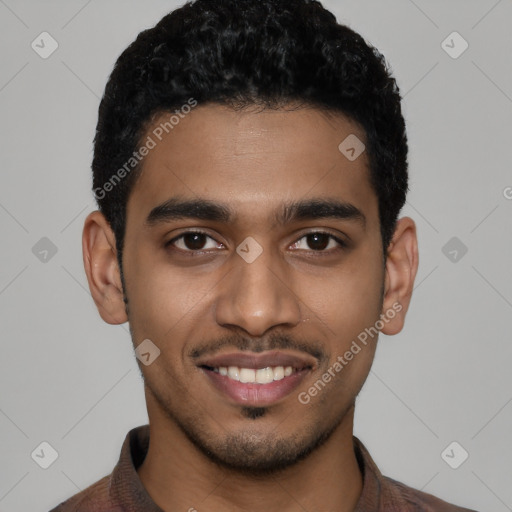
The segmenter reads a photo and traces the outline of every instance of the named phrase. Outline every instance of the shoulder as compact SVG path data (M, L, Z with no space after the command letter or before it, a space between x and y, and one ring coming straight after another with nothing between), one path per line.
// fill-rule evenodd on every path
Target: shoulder
M425 492L417 490L389 477L383 477L383 497L382 501L387 504L389 501L390 507L384 506L382 510L404 510L418 512L477 512L473 510L457 506ZM393 505L404 506L408 508L394 508Z
M118 504L113 502L109 492L110 488L111 475L108 475L61 503L49 512L122 512L122 508Z
M364 445L357 437L353 436L355 453L363 476L363 491L357 507L357 512L366 512L370 510L377 512L477 512L474 510L460 507L442 500L435 496L408 486L403 483L382 474Z

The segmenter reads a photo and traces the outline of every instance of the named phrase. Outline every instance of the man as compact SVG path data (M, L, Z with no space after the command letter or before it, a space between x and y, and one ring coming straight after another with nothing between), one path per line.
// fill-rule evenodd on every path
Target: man
M93 161L94 190L100 209L87 217L83 234L84 261L90 289L102 319L114 325L128 321L145 386L149 424L129 431L114 472L54 509L59 512L174 511L455 511L466 510L382 476L361 441L352 435L355 400L371 368L379 331L392 336L402 330L419 262L415 223L408 217L397 219L407 193L407 142L399 91L380 53L312 0L196 0L164 17L153 29L142 32L117 60L100 106Z

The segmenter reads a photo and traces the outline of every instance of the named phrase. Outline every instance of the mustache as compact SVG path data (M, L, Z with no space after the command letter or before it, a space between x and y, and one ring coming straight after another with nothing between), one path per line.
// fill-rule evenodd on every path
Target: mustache
M286 334L281 334L273 333L266 337L257 339L234 335L230 335L224 336L214 341L207 342L194 348L190 351L189 356L194 359L207 355L213 354L224 348L228 347L236 349L240 351L251 351L257 353L275 350L294 350L307 353L316 358L320 363L329 358L321 347L321 344L306 343L296 339Z

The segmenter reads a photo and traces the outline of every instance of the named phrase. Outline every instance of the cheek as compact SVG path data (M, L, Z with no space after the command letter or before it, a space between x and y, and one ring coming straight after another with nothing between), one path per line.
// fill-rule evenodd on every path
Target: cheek
M308 313L313 321L320 318L327 327L328 335L346 343L349 338L357 337L359 333L367 327L374 324L378 319L381 312L381 295L384 276L381 260L375 257L375 253L369 250L363 253L359 251L351 255L338 270L330 272L327 279L307 279L303 284L301 293L309 309Z
M153 255L141 253L133 255L131 259L127 259L125 267L125 275L127 292L129 303L130 323L137 338L142 337L160 339L162 343L182 329L208 304L209 294L214 288L215 282L211 273L198 274L182 269L173 268L167 263L161 261Z

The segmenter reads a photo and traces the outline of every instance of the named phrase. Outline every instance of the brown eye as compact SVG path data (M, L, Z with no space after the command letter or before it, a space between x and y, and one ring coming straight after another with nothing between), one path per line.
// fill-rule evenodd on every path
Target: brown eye
M192 250L198 250L203 249L206 242L206 235L199 233L188 233L183 236L183 243L187 249Z
M314 250L324 250L329 244L331 237L324 233L315 233L307 235L307 243L310 248Z
M174 247L186 252L190 252L214 249L223 248L222 244L217 243L212 237L205 233L197 231L191 231L182 234L166 243L165 245Z
M332 249L334 250L347 247L347 244L342 240L327 232L314 232L305 235L293 244L292 248L295 249L308 250L316 252L328 252Z

